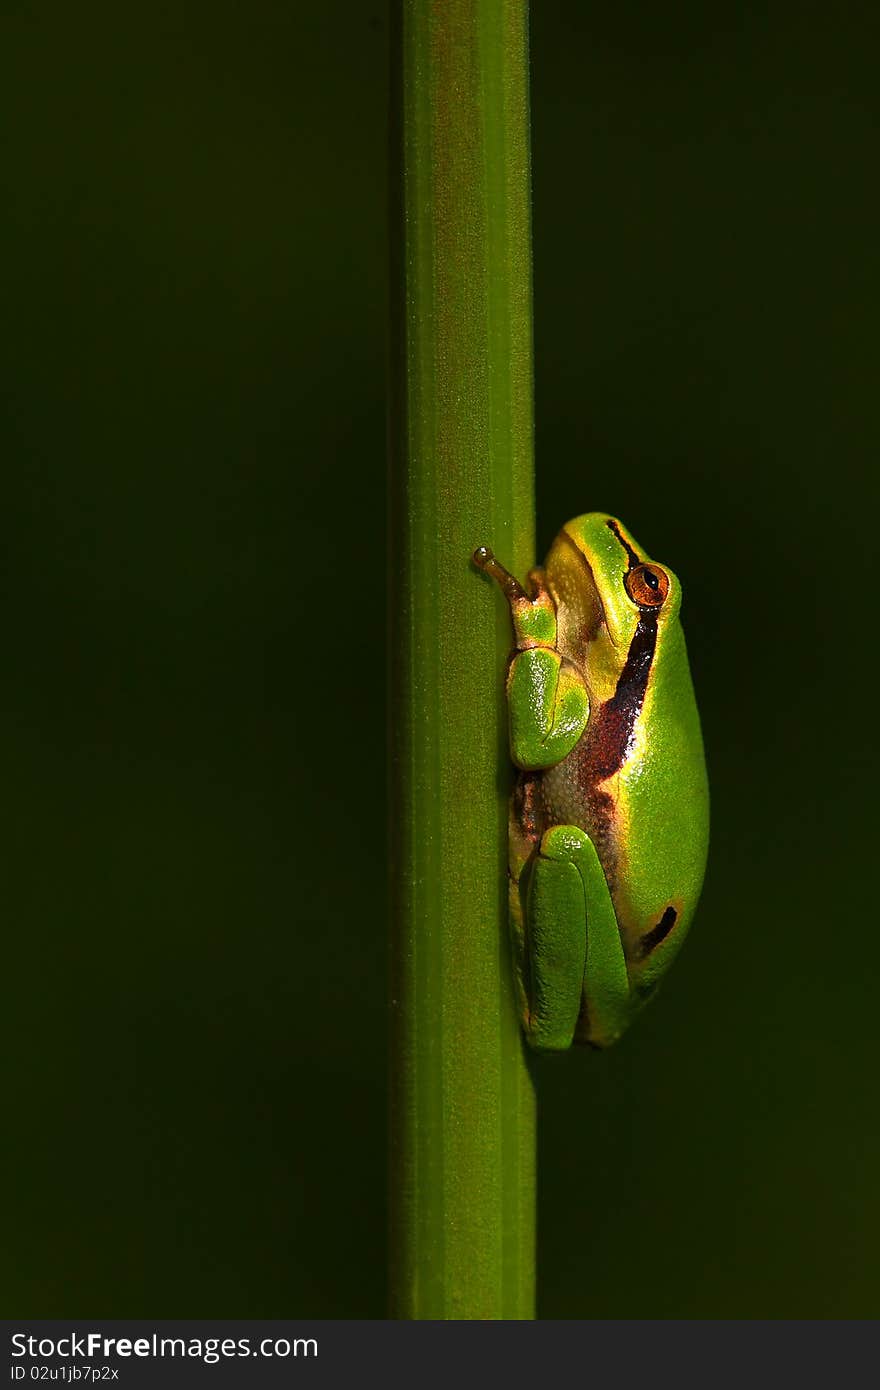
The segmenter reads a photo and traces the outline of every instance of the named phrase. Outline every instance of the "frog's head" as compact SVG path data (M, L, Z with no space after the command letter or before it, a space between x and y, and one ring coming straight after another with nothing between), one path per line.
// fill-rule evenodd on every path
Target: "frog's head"
M608 665L623 664L640 622L658 625L658 633L677 621L681 603L681 586L671 570L652 561L619 520L607 514L595 512L576 517L565 525L551 547L546 564L547 580L559 606L561 646L583 651L585 642L595 642L607 648Z

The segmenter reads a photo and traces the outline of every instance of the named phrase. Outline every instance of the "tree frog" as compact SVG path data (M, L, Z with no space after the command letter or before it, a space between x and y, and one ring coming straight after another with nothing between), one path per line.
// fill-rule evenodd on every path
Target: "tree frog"
M567 522L553 542L544 567L531 570L527 590L482 546L473 561L498 583L510 606L515 642L506 683L511 756L519 771L510 809L510 911L516 993L527 1039L538 1051L560 1051L577 1042L604 1048L616 1041L652 994L684 942L701 890L708 845L708 789L701 731L680 619L681 587L673 571L651 560L616 517L590 512Z

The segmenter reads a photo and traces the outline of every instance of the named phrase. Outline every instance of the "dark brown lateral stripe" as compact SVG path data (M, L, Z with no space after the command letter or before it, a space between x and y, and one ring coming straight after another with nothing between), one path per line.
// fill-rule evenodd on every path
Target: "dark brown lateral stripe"
M626 552L628 559L628 568L630 570L641 563L639 557L621 533L618 523L613 519L608 519L607 525Z
M677 919L676 909L670 906L666 908L659 923L641 938L639 954L642 959L650 954L671 932Z
M588 786L603 781L621 769L629 750L638 716L641 710L656 646L657 628L657 611L641 611L627 655L626 661L619 675L614 695L600 706L588 729L583 767L583 776Z
M610 888L614 891L617 854L614 838L614 799L601 784L619 772L631 751L635 729L643 704L656 647L659 609L639 610L636 628L631 639L624 664L618 676L613 695L592 712L584 735L573 756L573 771L582 798L589 831L593 838ZM626 554L629 570L642 562L622 535L615 521L609 518L607 524Z

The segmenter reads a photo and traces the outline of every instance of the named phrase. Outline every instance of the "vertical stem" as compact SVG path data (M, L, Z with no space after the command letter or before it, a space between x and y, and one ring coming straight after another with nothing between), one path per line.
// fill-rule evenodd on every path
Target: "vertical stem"
M506 806L509 782L503 679L511 632L505 606L469 559L484 542L520 574L532 564L534 549L532 357L527 0L394 0L394 88L390 596L392 623L392 857L394 920L392 944L392 1307L400 1318L532 1318L534 1293L534 1095L513 1003L507 933Z

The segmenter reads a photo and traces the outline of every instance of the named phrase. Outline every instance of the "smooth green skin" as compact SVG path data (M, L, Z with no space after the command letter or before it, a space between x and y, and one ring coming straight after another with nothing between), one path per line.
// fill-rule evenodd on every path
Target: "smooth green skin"
M560 1051L577 1041L603 1047L617 1040L655 989L682 945L699 898L708 847L708 790L701 733L680 619L681 588L672 571L654 564L619 522L603 513L591 513L568 522L552 545L544 570L531 571L529 594L483 549L474 558L499 583L510 602L516 644L507 679L511 756L524 775L512 801L510 845L511 921L516 982L523 1025L530 1043L540 1051ZM670 586L661 606L646 609L629 596L624 580L637 561L662 569Z

